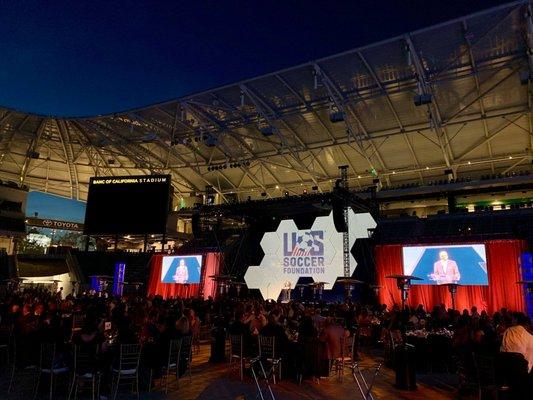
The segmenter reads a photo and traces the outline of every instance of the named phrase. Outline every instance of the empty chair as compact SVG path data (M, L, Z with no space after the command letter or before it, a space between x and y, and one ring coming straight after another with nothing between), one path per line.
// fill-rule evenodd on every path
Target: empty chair
M75 345L73 351L73 376L71 386L69 393L69 400L73 394L76 399L80 384L91 383L92 399L99 399L100 374L97 363L97 357L98 345Z
M178 380L178 386L179 384L179 380L182 375L188 374L191 382L192 380L192 369L191 371L192 363L192 336L188 335L179 340L178 345L178 367L176 376Z
M178 356L179 350L179 340L171 340L169 344L168 356L163 371L163 382L165 393L168 393L168 383L170 375L174 372L177 379L178 379L179 367L179 360Z
M13 329L13 325L2 325L0 328L0 353L3 357L2 360L5 359L7 364L11 363L10 362L10 355L12 347Z
M17 341L13 340L12 346L11 369L11 374L9 383L8 388L8 394L13 390L16 378L23 374L30 373L35 376L38 366L38 359L34 358L32 353L27 351L18 351L17 349L19 345Z
M55 379L60 376L65 376L68 378L69 369L63 361L56 351L56 343L43 343L41 346L37 376L34 392L34 399L37 395L42 376L47 375L49 379L49 398L53 399L53 394Z
M281 363L282 359L277 353L275 337L259 335L258 337L259 345L259 356L262 360L266 360L271 366L270 371L272 374L274 385L276 382L276 371L281 379Z
M112 383L111 381L112 396L115 400L118 392L119 385L128 383L132 385L132 393L134 388L139 400L139 364L141 352L141 345L137 344L122 344L120 347L119 355L112 369Z
M474 353L473 356L474 365L476 373L476 377L478 390L478 399L481 400L485 398L484 394L487 393L494 398L498 398L501 393L508 393L510 389L508 385L502 385L498 384L496 376L496 370L494 357L488 357Z
M243 335L229 335L230 345L229 370L231 372L237 363L239 370L239 376L241 380L243 380L245 363L249 360L244 356L244 344Z
M348 366L352 364L354 360L354 351L355 335L348 337L344 337L340 338L340 353L337 357L333 359L333 368L342 382L343 379L344 371L346 366Z

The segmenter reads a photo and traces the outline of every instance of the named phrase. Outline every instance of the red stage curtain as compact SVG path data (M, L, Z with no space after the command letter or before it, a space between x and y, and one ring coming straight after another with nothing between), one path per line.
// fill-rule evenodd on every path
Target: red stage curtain
M170 284L161 282L162 258L165 254L153 254L151 261L151 268L148 286L148 295L160 295L164 298L179 297L184 298L195 297L199 296L200 290L200 284L191 284L187 285L181 284ZM203 296L206 300L210 296L214 297L216 289L216 284L209 276L218 274L219 268L221 261L221 254L211 252L203 254L204 259L201 280L204 284Z
M519 258L521 253L525 250L525 242L518 240L497 240L486 242L487 259L489 282L489 286L459 286L456 298L456 308L460 310L476 305L479 310L486 310L491 313L503 307L513 310L525 311L525 301L521 287L515 283L520 280ZM385 276L403 273L402 260L402 245L380 245L375 248L377 275L377 283L381 287L379 296L381 303L386 304L390 307L394 304L401 304L400 292L396 285L396 280L385 278ZM435 305L444 303L447 307L451 307L451 297L446 287L427 285L413 285L409 293L408 305L416 307L420 303L427 309L432 309Z

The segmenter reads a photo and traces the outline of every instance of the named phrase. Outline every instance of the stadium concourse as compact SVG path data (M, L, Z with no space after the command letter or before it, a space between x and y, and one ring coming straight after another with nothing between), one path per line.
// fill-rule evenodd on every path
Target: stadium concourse
M304 64L147 107L99 116L70 117L38 115L1 107L0 111L0 391L13 398L104 398L233 399L314 399L349 398L375 399L530 398L533 391L533 195L533 134L531 107L533 80L533 15L530 1L518 1ZM69 220L64 208L53 218L29 210L28 203L35 191L84 202L85 220Z

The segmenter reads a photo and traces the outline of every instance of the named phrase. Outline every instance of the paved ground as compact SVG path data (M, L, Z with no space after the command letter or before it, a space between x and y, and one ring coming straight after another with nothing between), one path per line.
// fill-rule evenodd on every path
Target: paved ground
M182 378L178 389L173 381L167 396L158 387L152 392L141 391L141 399L150 399L189 400L196 399L206 400L217 399L225 400L246 399L256 399L257 393L254 381L250 377L246 377L242 383L235 375L228 376L227 364L209 364L208 360L210 348L207 344L201 346L200 354L194 355L192 382L187 378ZM393 386L394 380L394 373L390 369L384 368L377 379L373 393L375 399L403 399L410 400L427 399L436 400L457 398L453 377L445 374L436 374L419 377L418 391L399 391ZM301 385L285 380L272 387L277 400L361 399L352 377L347 373L341 383L336 377L314 381L304 381ZM11 399L31 399L32 381L31 375L25 376L17 375L16 392L8 397ZM8 371L4 367L0 376L0 399L7 399ZM66 399L66 383L60 382L56 388L55 399ZM119 393L119 399L133 399L137 396L124 393ZM47 387L43 387L43 392L38 398L47 398ZM370 364L374 361L368 357L362 360L364 364ZM78 398L90 398L90 394Z

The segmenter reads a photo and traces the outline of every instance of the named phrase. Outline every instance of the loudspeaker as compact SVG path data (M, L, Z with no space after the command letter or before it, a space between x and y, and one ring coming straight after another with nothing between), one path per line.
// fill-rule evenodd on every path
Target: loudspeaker
M339 232L346 232L347 230L347 226L344 219L344 211L343 202L339 199L335 199L335 197L332 201L333 219L334 225L338 233Z
M448 195L447 201L448 203L448 212L451 213L455 213L457 210L457 204L455 196L451 195Z
M192 232L194 237L196 238L200 236L201 234L200 221L200 217L199 213L196 212L192 214L191 222L192 224Z

